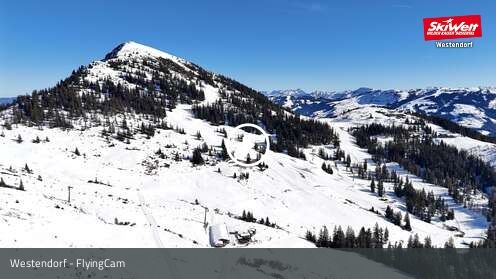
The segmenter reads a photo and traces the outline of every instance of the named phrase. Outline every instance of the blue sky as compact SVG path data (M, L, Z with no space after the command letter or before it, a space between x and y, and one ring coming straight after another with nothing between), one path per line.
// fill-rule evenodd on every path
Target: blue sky
M213 0L149 1L100 1L96 0L76 1L18 1L3 1L0 5L0 96L11 96L50 86L70 73L73 69L99 59L121 42L132 40L181 56L215 72L223 73L259 90L290 88L343 90L365 86L377 88L398 88L402 89L431 86L459 86L496 85L496 1L439 0L391 1L380 0L354 1L254 0L249 1ZM422 31L422 17L481 14L483 23L483 38L474 40L474 49L436 49L433 42L424 42Z

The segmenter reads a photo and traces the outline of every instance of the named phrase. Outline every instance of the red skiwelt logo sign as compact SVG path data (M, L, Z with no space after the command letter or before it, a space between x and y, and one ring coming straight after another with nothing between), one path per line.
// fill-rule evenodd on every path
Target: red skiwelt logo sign
M476 37L482 37L481 16L479 15L467 15L463 16L440 17L434 18L423 18L424 28L424 38L426 41L431 40L439 40L452 39Z

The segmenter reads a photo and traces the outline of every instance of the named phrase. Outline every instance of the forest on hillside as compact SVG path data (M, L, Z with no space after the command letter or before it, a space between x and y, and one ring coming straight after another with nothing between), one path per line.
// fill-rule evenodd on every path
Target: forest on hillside
M37 126L46 125L53 128L71 129L73 121L82 118L91 118L91 115L100 114L106 117L129 113L149 116L155 125L140 129L152 137L154 128L163 128L167 112L175 108L178 103L193 105L192 110L195 117L207 120L214 124L234 126L244 123L254 123L262 126L270 133L274 135L271 147L275 152L285 152L291 156L305 159L301 149L313 144L330 144L339 145L339 138L329 125L315 120L304 119L271 102L268 98L256 91L236 81L221 75L215 75L192 63L183 68L171 60L165 58L136 60L130 59L106 60L108 66L120 73L120 78L133 86L126 86L108 78L92 82L85 78L93 65L78 68L67 78L57 83L54 87L34 91L29 95L19 96L12 106L12 118L7 125L22 123ZM221 99L214 104L200 105L199 103L205 99L203 88L206 84L220 88ZM124 137L130 138L131 131L126 131ZM109 127L107 134L115 130Z

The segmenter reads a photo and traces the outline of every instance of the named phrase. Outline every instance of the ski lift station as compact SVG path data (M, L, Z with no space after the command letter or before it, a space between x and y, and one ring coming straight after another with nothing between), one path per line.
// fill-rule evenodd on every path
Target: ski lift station
M229 244L230 240L229 235L226 224L224 223L220 223L222 224L213 224L210 228L210 241L212 246L217 247L223 247Z

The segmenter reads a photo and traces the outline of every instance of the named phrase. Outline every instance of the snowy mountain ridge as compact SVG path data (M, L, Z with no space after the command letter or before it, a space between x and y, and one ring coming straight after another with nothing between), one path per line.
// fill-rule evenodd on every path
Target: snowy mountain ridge
M137 43L133 41L129 41L119 45L110 52L104 56L104 60L108 60L118 58L124 58L132 56L142 56L147 57L145 56L161 57L161 58L173 60L174 62L186 64L188 62L183 59L163 51L158 50L154 48L141 44Z
M298 95L284 94L284 90L280 90L281 94L272 95L267 94L274 102L286 106L303 115L314 117L334 117L339 114L365 105L370 106L382 106L401 111L413 111L441 117L450 120L468 128L472 128L486 135L496 135L496 88L492 87L458 88L434 88L403 90L378 90L367 88L361 88L356 90L330 93L323 96L313 92L305 93L300 92Z

